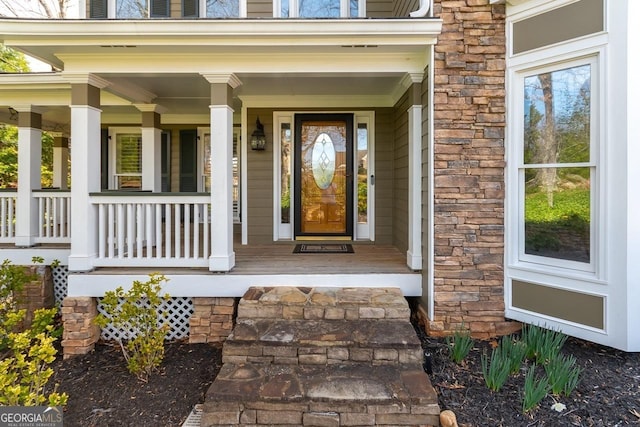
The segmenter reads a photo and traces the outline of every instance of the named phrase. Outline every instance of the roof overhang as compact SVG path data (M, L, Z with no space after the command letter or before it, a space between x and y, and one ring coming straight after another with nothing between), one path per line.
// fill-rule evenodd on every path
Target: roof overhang
M61 69L68 69L63 57L92 54L99 55L104 53L157 54L170 55L174 54L273 55L281 52L296 53L329 53L344 52L352 56L355 49L374 51L381 54L409 55L424 51L427 46L434 44L441 30L442 22L438 19L397 18L393 19L256 19L214 20L48 20L0 19L0 42Z

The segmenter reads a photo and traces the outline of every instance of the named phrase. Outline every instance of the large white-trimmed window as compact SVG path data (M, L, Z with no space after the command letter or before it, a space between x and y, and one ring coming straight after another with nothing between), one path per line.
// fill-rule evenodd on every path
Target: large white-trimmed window
M589 272L596 271L598 220L600 201L598 193L598 136L599 132L598 119L598 54L577 59L563 60L516 72L513 87L516 91L513 119L516 123L516 144L513 161L518 167L510 176L518 183L511 187L512 201L517 200L517 207L512 203L513 225L517 224L517 255L512 249L512 262L534 268L546 266Z
M273 11L274 17L289 18L335 18L366 17L366 0L273 0Z
M109 128L110 150L112 178L109 185L109 189L126 190L140 190L142 187L142 135L139 128Z

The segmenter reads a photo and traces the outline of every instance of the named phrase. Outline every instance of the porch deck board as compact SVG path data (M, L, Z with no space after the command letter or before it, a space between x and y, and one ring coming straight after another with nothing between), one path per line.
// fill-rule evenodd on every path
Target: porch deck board
M354 244L354 253L340 254L293 254L295 243L290 244L256 245L236 245L234 249L236 260L235 267L229 272L224 274L237 275L319 274L405 274L414 273L406 266L406 256L394 246L388 245L362 245ZM158 270L157 268L109 267L101 267L88 274L147 274ZM162 274L219 274L211 272L206 268L181 268L171 267L162 269Z

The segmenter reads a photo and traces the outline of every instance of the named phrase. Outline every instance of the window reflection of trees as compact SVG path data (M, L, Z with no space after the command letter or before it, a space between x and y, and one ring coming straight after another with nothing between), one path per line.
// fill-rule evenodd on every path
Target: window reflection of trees
M206 7L206 11L207 17L224 18L230 18L239 16L239 0L207 0Z
M591 115L590 64L539 74L525 78L524 121L525 207L525 253L584 262L590 262L590 183L592 168L586 164L590 162L591 140ZM573 167L559 167L563 164Z
M141 18L146 18L148 15L148 4L147 0L117 0L116 5L116 18L128 18L132 19Z

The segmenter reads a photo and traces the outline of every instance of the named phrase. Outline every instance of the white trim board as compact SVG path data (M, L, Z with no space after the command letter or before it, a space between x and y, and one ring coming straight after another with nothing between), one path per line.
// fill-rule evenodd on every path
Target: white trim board
M166 274L168 281L162 288L162 293L166 292L173 297L241 297L251 286L346 287L364 288L395 287L400 288L405 296L421 296L422 290L422 277L420 273L410 274L290 274L268 275L216 274L207 272L200 274ZM84 296L97 297L103 296L106 291L113 290L118 286L129 287L134 280L147 281L149 276L144 274L100 274L95 272L90 274L78 274L70 273L68 277L68 297L80 297Z

